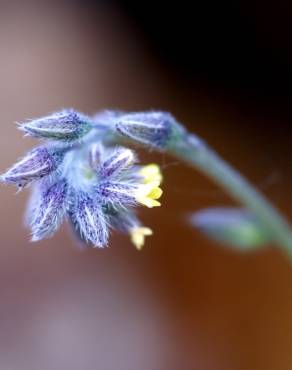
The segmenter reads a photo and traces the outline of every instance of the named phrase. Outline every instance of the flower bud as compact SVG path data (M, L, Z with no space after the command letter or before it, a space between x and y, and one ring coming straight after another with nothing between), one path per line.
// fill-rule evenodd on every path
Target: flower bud
M32 230L32 241L38 241L42 239L47 238L53 235L57 230L61 224L64 218L66 211L67 192L68 188L67 182L63 179L61 179L54 184L48 188L45 187L39 190L38 198L36 202L35 206L31 211L30 222L30 226Z
M208 237L222 244L228 245L236 249L244 251L245 250L251 250L257 247L260 247L270 242L271 238L269 233L257 220L249 211L242 209L235 208L229 207L231 208L210 208L202 210L192 215L190 220L192 224L204 233Z
M57 169L63 160L65 152L65 149L56 148L52 147L46 147L44 146L36 148L31 151L22 159L13 166L5 173L1 177L2 181L13 184L23 187L50 174Z
M81 191L79 192L77 191L74 197L73 203L71 207L70 212L71 217L74 224L81 236L84 241L88 243L92 243L94 247L98 247L102 248L107 245L108 237L108 228L105 217L101 207L98 202L87 194Z
M118 148L111 156L102 163L99 173L101 179L109 178L109 177L118 175L121 172L126 169L135 162L135 155L132 150L125 148Z
M100 183L96 188L96 196L98 196L102 203L102 204L106 204L124 207L130 206L134 206L137 202L135 196L137 188L137 185L124 182L120 182L106 181Z
M69 141L76 140L81 138L92 129L92 123L90 119L82 114L71 109L54 113L48 116L33 120L25 123L20 126L20 130L24 131L27 135L39 138L57 140L65 141Z
M183 129L176 122L171 114L164 112L148 112L144 113L130 113L122 116L117 119L116 130L122 135L141 144L159 149L163 149L167 147L170 142L175 139L177 135L182 133Z

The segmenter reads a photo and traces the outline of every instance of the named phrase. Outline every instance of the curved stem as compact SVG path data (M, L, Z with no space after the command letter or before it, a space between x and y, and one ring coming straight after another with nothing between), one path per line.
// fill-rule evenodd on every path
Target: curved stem
M271 231L274 236L274 240L286 250L290 255L292 252L292 232L288 223L285 218L281 216L277 209L238 172L225 161L215 152L202 141L193 135L184 135L180 140L176 140L167 149L168 153L188 163L192 166L200 170L226 190L229 194L246 208L250 210L267 229Z

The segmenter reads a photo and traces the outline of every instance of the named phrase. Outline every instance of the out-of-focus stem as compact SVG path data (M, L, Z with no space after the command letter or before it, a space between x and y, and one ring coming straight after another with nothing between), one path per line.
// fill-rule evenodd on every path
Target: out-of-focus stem
M268 229L274 237L275 241L286 250L288 254L292 254L292 231L287 221L269 201L258 191L237 171L225 161L205 143L193 135L184 134L180 140L174 140L167 149L168 153L186 162L204 173L224 189L229 194L246 208L252 211L262 225Z

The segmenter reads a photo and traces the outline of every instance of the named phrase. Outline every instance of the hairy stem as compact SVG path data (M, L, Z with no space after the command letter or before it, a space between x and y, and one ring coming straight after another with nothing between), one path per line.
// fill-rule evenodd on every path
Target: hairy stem
M183 160L204 173L222 187L229 194L246 208L252 211L258 219L274 236L274 240L290 254L292 253L292 232L287 221L269 201L259 192L238 172L227 163L215 152L202 141L193 135L184 134L180 140L173 141L171 145L167 148L167 152L171 155L173 155L179 159Z

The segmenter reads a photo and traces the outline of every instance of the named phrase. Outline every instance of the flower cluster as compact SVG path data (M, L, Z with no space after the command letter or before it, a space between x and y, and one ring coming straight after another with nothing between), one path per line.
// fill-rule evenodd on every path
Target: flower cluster
M25 123L19 127L28 135L47 140L45 144L34 149L1 176L2 181L16 185L21 188L31 185L32 191L26 214L26 221L31 230L33 242L52 236L60 226L64 219L68 219L81 240L95 247L107 247L110 228L129 234L134 245L139 249L143 247L145 236L152 235L152 229L142 226L135 213L136 206L140 204L150 208L160 206L159 198L163 195L160 186L162 179L159 167L155 164L140 167L135 152L112 140L113 132L125 131L125 135L137 135L137 141L151 140L153 145L164 145L167 139L169 130L167 120L170 120L170 116L163 117L163 113L150 113L150 121L147 125L147 117L139 118L139 114L129 115L118 113L104 113L91 118L72 110L66 110ZM153 134L153 125L157 122L157 130ZM134 125L133 120L137 121Z
M129 235L136 248L141 249L147 236L152 235L152 230L142 225L136 215L136 206L141 205L151 208L160 206L159 200L162 194L160 186L162 179L159 167L155 164L140 166L135 152L128 148L133 145L170 154L198 169L215 181L242 204L243 208L213 208L196 212L190 219L192 224L213 240L243 250L250 250L272 242L278 242L291 256L292 244L292 234L289 224L274 207L235 170L197 136L188 132L170 113L158 111L141 112L103 111L91 117L72 109L66 109L47 116L25 122L18 127L25 135L43 140L43 145L33 149L0 177L0 181L16 185L21 189L31 186L32 191L26 214L26 223L31 230L32 242L50 237L56 232L64 219L68 220L79 240L95 247L105 247L108 243L110 229L114 229Z

